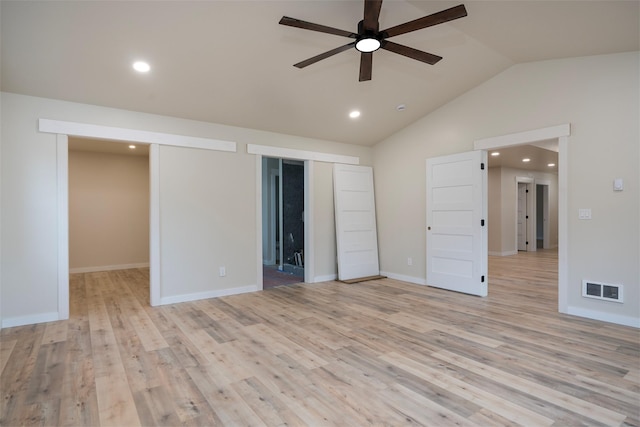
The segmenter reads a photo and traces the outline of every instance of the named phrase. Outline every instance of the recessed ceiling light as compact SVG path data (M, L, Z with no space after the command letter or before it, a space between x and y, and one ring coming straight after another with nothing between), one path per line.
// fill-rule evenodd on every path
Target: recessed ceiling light
M492 151L491 156L495 156L494 157L501 155L500 154L499 152L493 152Z
M139 72L144 73L151 71L150 70L150 65L146 62L142 61L138 61L133 64L134 71L135 70Z
M530 158L524 158L523 157L522 162L526 162L524 163L529 162L530 162Z
M349 113L349 117L354 119L360 116L361 115L360 111L354 110Z
M131 149L135 149L137 147L134 145L129 145L130 150Z
M548 167L554 167L555 165L555 163L550 163L549 162Z

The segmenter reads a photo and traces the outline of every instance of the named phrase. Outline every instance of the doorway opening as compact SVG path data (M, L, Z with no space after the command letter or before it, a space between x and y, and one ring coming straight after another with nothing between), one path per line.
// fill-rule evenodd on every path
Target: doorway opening
M543 184L537 182L536 184L536 249L547 249L551 248L550 239L550 210L549 189L550 185L547 183ZM557 210L555 214L556 223L557 225Z
M68 142L68 160L69 274L88 274L110 271L131 270L126 274L134 274L133 269L141 269L135 284L145 288L141 293L146 304L150 306L149 291L150 207L149 146L145 145L69 137ZM71 299L73 287L69 290Z
M262 157L262 236L263 289L296 283L305 282L305 161L289 160L280 158Z
M531 191L537 193L537 183L547 187L546 207L543 198L543 209L547 209L548 214L543 214L543 221L546 217L547 223L543 230L543 248L545 247L544 235L548 233L546 248L554 252L557 266L558 300L558 310L562 313L568 313L568 300L567 229L568 220L567 211L567 183L568 179L567 166L567 149L570 132L570 124L565 124L556 126L478 140L473 143L476 150L498 151L502 152L512 148L517 149L541 149L546 152L554 152L554 160L544 161L545 170L555 172L555 180L544 177L538 178L533 171L525 173L528 177L537 177L532 182ZM516 216L517 202L513 201L514 214L497 214L500 218L499 224L508 220L508 216L513 215L513 228L499 226L500 232L495 238L489 237L489 242L493 241L502 244L514 242L515 246L506 250L503 245L499 251L489 249L489 254L501 256L518 254L517 247L517 236L512 239L507 235L513 233L517 234ZM537 217L531 226L533 230L530 234L531 238L536 237L536 244L530 244L533 250L537 249ZM521 170L523 163L531 164L530 157L519 157ZM496 176L494 181L506 182L504 176ZM511 203L507 203L507 208L500 206L497 211L505 211ZM511 197L517 198L517 189L514 189ZM537 205L537 196L532 198L532 203ZM533 216L537 215L537 206L533 210ZM552 223L554 216L558 219L554 226ZM489 158L502 157L502 153L498 156L490 156ZM512 185L518 182L512 177ZM549 181L557 183L557 185L551 186ZM497 212L493 208L489 212ZM545 192L543 187L543 197Z

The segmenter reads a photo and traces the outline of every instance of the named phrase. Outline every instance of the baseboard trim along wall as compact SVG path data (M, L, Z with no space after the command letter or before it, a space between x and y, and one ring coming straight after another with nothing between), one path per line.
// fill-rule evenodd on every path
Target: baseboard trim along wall
M569 306L568 309L567 314L590 319L612 323L631 327L640 328L640 318L631 317L612 314L575 307Z
M130 269L143 268L147 268L150 266L149 262L145 263L141 263L127 264L118 265L100 266L88 267L70 268L69 271L70 274L77 273L84 273L104 271L123 270Z
M251 292L255 292L259 290L257 285L217 290L173 296L163 297L160 298L160 305L172 304L213 298L247 293Z
M488 255L493 256L508 256L515 255L519 252L517 250L514 250L510 251L505 251L501 252L497 251L490 251L489 250Z
M385 276L392 279L420 285L426 285L426 280L425 278L421 278L410 276L381 271L379 275Z
M335 274L330 274L332 275L315 276L313 279L313 283L318 283L322 282L331 281L337 280L338 276Z
M28 316L17 317L4 319L2 321L1 327L6 328L43 323L61 320L60 319L59 313L55 312L46 313Z

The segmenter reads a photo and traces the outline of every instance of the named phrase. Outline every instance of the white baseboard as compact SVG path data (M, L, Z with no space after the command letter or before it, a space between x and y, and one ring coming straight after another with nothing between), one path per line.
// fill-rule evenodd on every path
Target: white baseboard
M59 313L55 312L51 312L49 313L45 313L33 315L25 316L3 319L1 326L2 328L6 328L33 324L49 322L60 320L59 317Z
M421 278L388 272L381 271L380 274L389 278L415 284L422 285L426 285L426 280L425 278Z
M616 324L638 328L640 328L640 318L636 318L627 316L623 316L614 314L591 310L578 307L569 306L567 312L567 314Z
M313 283L317 283L329 281L334 281L338 278L336 274L330 274L332 275L315 276L313 279Z
M140 263L128 264L116 265L102 266L88 267L70 268L69 271L70 274L77 273L84 273L104 271L123 270L128 269L143 268L147 268L150 266L149 261L145 263Z
M163 297L160 298L160 305L164 305L207 299L233 295L259 291L257 284L249 286L210 291L188 294Z
M488 251L488 255L493 256L506 256L515 255L519 252L516 250L512 250L514 251L502 251L504 252L496 251Z

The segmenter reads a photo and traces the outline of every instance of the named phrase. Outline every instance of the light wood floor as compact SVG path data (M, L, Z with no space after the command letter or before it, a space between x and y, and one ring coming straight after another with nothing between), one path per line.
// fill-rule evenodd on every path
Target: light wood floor
M334 282L283 287L261 292L154 308L148 307L148 273L145 269L72 275L70 320L8 329L1 331L1 400L0 425L77 425L88 426L181 425L355 426L376 425L479 425L570 426L579 425L638 425L640 421L640 334L636 329L557 314L557 253L544 251L490 260L490 297L479 298L386 279L350 285Z

